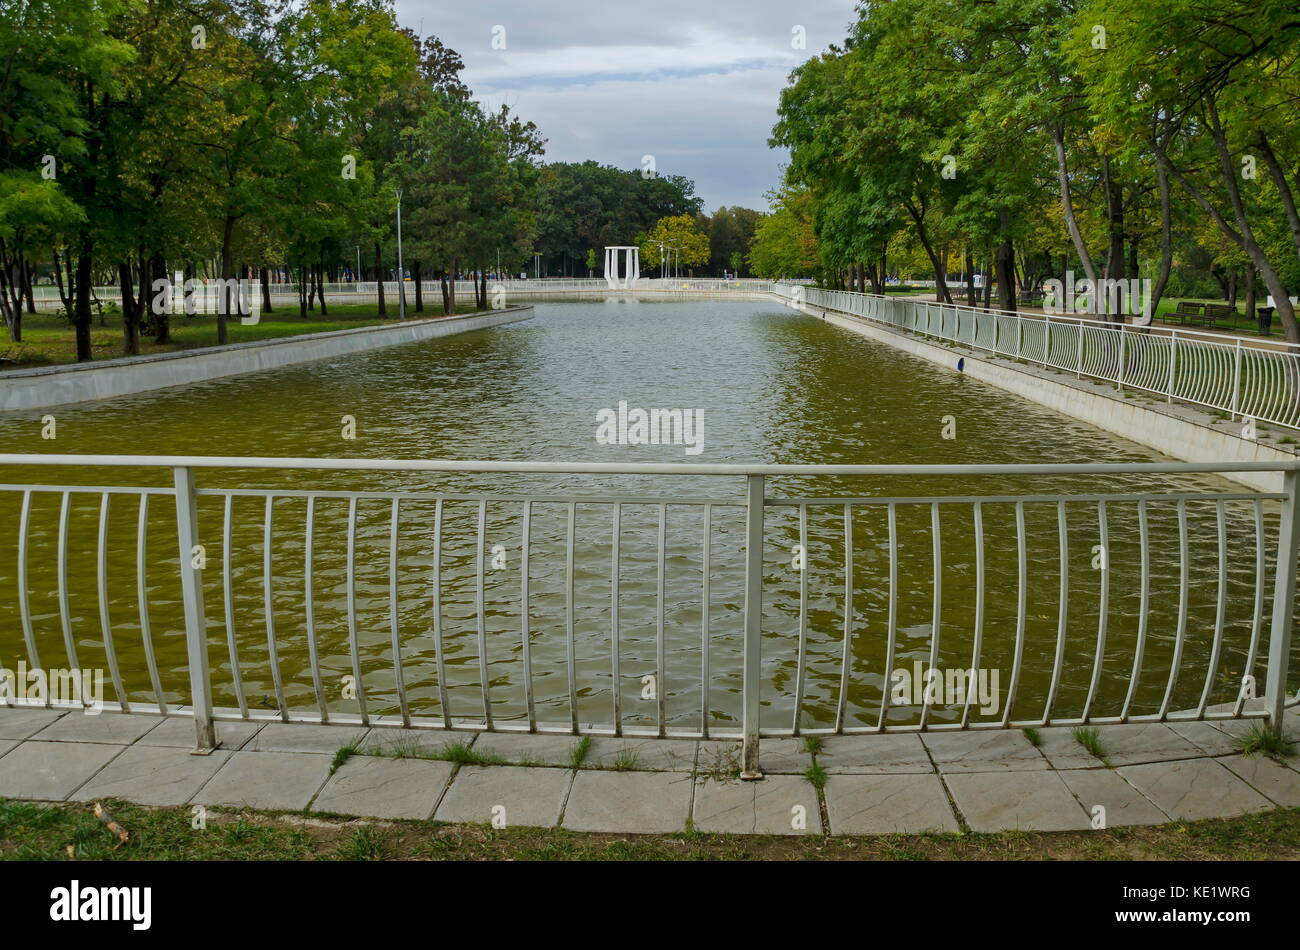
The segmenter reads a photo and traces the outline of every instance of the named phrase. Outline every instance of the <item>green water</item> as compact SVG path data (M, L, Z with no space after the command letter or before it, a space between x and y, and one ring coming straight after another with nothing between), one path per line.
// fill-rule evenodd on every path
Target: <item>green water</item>
M610 302L540 302L530 322L323 362L57 410L57 440L42 440L39 414L0 414L0 448L28 452L644 462L928 463L1125 461L1159 458L1143 448L810 318L768 304L742 301ZM482 717L477 591L478 496L487 496L483 627L492 713L499 720L526 716L519 496L610 492L736 499L744 481L713 477L621 477L200 471L200 488L414 491L472 497L444 500L441 593L444 679L439 683L433 604L434 499L401 502L395 574L390 571L390 500L370 497L357 503L354 576L348 584L346 499L321 498L315 504L312 613L325 703L333 712L359 709L343 690L352 671L347 604L352 587L363 690L370 715L396 712L391 597L394 583L404 686L413 713L454 718ZM702 635L703 510L678 504L666 510L661 645L659 641L658 505L624 505L620 532L618 694L625 725L651 725L660 712L676 727L732 724L738 714L744 552L741 508L719 504L711 512L707 648ZM808 507L807 646L801 725L829 725L843 702L845 726L876 723L887 672L930 659L935 606L931 506L899 503L896 656L888 664L888 532L885 506L858 508L852 516L854 574L847 691L840 695L845 603L843 508ZM269 591L277 661L268 647L262 497L234 498L230 552L223 547L223 498L205 495L199 502L214 685L219 705L238 703L228 645L224 559L230 555L230 613L244 701L253 709L276 706L275 665L288 706L305 712L316 707L305 599L306 499L282 496L274 502ZM577 714L583 722L612 720L611 505L583 504L574 509L572 647ZM566 574L567 505L537 502L530 517L529 660L538 719L568 722L570 637ZM860 478L850 480L770 479L768 496L906 497L1238 489L1216 478L1084 477L1042 479ZM1055 501L1025 505L1026 571L1023 658L1013 709L1015 719L1040 715L1047 696L1061 628L1059 517ZM800 572L792 568L798 509L767 510L764 636L765 727L790 725L797 679ZM1099 531L1096 502L1068 503L1067 602L1056 715L1078 714L1088 690L1097 642L1103 572L1092 567ZM1138 519L1134 502L1107 504L1109 575L1106 643L1094 715L1115 715L1129 690L1140 614ZM114 495L107 518L106 601L123 687L130 701L152 702L136 589L137 498ZM1132 712L1153 712L1164 701L1177 628L1180 563L1176 505L1150 504L1151 579L1147 642ZM1014 662L1019 591L1014 504L983 505L986 569L981 667L999 672L1001 704L980 718L1001 718ZM187 691L172 499L158 495L148 511L147 611L165 701L185 702ZM1169 708L1197 705L1205 685L1219 593L1215 503L1187 503L1189 592L1183 665ZM1207 700L1235 699L1256 613L1254 511L1250 502L1224 504L1226 578L1223 647ZM970 666L975 624L976 567L971 504L941 505L940 669ZM68 549L70 623L81 667L106 665L95 565L100 495L72 495ZM38 651L45 667L66 666L55 566L60 494L36 491L32 500L28 587ZM704 451L688 456L682 446L598 445L596 413L622 401L633 407L703 409ZM24 653L16 588L19 493L0 491L0 652L11 668ZM3 483L166 486L170 474L142 470L16 469L0 473ZM916 721L918 707L890 705L889 722ZM942 703L929 720L952 721L961 708ZM356 419L356 440L342 438L343 416ZM1276 512L1265 504L1266 539L1271 542ZM956 419L956 439L943 439L945 416ZM506 566L490 568L498 544ZM706 659L712 686L700 689Z

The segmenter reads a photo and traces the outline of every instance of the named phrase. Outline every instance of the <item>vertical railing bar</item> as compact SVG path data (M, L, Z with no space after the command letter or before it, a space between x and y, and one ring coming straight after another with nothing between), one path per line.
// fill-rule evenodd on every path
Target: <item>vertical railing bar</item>
M1256 576L1254 606L1252 614L1251 635L1242 676L1242 687L1239 691L1233 712L1234 717L1240 715L1247 697L1247 681L1252 686L1249 692L1254 693L1255 673L1263 617L1264 589L1266 581L1266 554L1264 536L1264 522L1263 503L1261 499L1254 499L1254 512L1256 551Z
M1060 571L1058 621L1057 639L1053 662L1052 674L1042 720L1043 726L1050 722L1059 687L1064 658L1066 637L1068 629L1069 551L1069 534L1066 502L1062 499L1057 502L1059 559Z
M71 492L64 491L61 498L57 548L57 583L60 619L62 634L71 669L81 669L71 625L71 615L68 596L67 569L67 548L68 526Z
M400 627L398 603L398 562L400 507L400 498L395 496L392 500L390 526L390 561L389 565L390 581L390 622L395 684L403 726L410 727L410 715L404 680L403 663L400 636Z
M110 618L107 585L107 532L111 493L105 492L101 496L101 503L99 523L97 559L97 583L101 628L103 633L106 658L116 695L124 713L130 713L129 700L121 677Z
M799 504L799 549L801 557L797 657L795 684L795 698L792 728L793 735L799 735L805 685L807 645L808 573L809 561L807 539L807 504Z
M1160 707L1159 715L1161 720L1165 719L1179 675L1187 624L1189 585L1188 531L1185 501L1180 499L1177 503L1179 527L1180 584L1177 627L1174 651L1171 661L1171 669L1166 691Z
M523 501L521 536L521 587L520 602L522 655L526 709L530 733L537 728L531 652L531 627L529 582L530 578L531 509L532 501Z
M168 707L164 697L154 650L149 612L147 574L147 538L149 493L144 491L140 495L137 531L137 595L142 643L147 669L160 715L168 715Z
M1092 707L1100 681L1108 630L1110 574L1110 557L1107 508L1104 500L1098 502L1099 539L1101 550L1100 568L1101 572L1098 617L1098 630L1091 679L1081 718L1086 723L1089 719Z
M712 504L705 504L703 516L702 569L701 596L702 609L701 622L701 733L705 739L709 737L710 691L711 680L710 655L711 559Z
M971 708L976 690L977 678L981 663L985 602L985 564L983 510L981 502L973 502L973 523L976 560L976 594L972 654L972 658L966 684L966 693L961 723L963 728L969 727Z
M834 728L837 734L842 731L848 691L854 606L853 595L853 584L854 564L852 510L851 505L845 504L843 508L843 524L845 548L845 574L843 636L841 656L841 673Z
M438 693L444 728L450 729L452 724L449 707L449 696L447 687L442 616L441 575L443 499L439 497L435 503L435 515L432 590L432 606L435 646L435 668L438 679Z
M1220 498L1216 504L1216 517L1218 552L1218 567L1219 579L1217 595L1215 629L1207 675L1197 714L1199 718L1203 718L1205 713L1213 683L1220 661L1223 640L1226 609L1227 581L1227 550L1225 512L1225 502Z
M364 684L361 668L359 643L356 619L356 598L355 555L357 503L358 498L354 495L349 498L346 551L346 592L347 624L350 656L360 716L363 725L368 725L369 721Z
M567 507L567 537L565 574L566 592L566 667L569 699L570 727L573 734L578 734L578 722L576 684L574 597L574 568L576 517L576 503L570 502Z
M1150 593L1150 563L1149 526L1146 499L1140 499L1137 505L1140 540L1140 596L1137 637L1129 688L1126 695L1120 716L1121 721L1127 720L1139 684L1147 634Z
M1016 521L1018 577L1016 636L1015 642L1012 673L1001 725L1005 727L1010 721L1017 693L1021 670L1026 627L1027 591L1027 555L1026 551L1024 502L1020 501L1015 503Z
M233 608L233 591L231 577L232 561L231 529L233 496L228 494L224 497L222 541L223 561L223 601L227 644L227 648L231 663L233 686L242 718L247 719L249 714L246 697L244 693L234 625Z
M268 647L268 659L271 669L277 703L282 721L288 722L288 709L285 697L278 655L274 621L272 560L272 540L274 495L267 495L265 504L263 551L263 580L265 619Z
M304 611L308 654L313 684L313 688L322 723L329 723L329 712L323 688L315 624L314 603L314 530L316 495L309 495L307 499L304 547Z
M1268 667L1265 698L1265 708L1270 727L1280 736L1283 731L1283 716L1288 695L1288 679L1296 582L1297 547L1300 542L1300 507L1297 503L1298 475L1295 470L1285 472L1283 485L1286 496L1280 513L1278 547L1275 568L1275 583L1268 649Z
M666 504L660 504L658 514L656 596L656 676L655 687L657 728L660 738L665 735L666 723L665 694L667 690L666 674L665 623L666 526Z
M928 724L929 713L935 689L942 689L938 664L941 628L942 578L943 573L940 512L938 503L931 503L931 512L933 592L931 646L923 692L923 701L920 719L920 727L923 732Z
M196 754L210 754L218 745L212 713L211 681L201 565L198 553L202 551L198 521L196 485L193 469L179 466L173 469L177 522L177 539L185 625L191 707L196 733Z
M485 602L486 499L480 499L478 509L476 551L476 624L478 651L478 660L484 725L490 732L493 727L490 692L489 670L486 652L487 647Z
M616 737L622 735L622 715L621 692L619 610L620 592L621 504L616 502L612 506L611 549L611 586L610 623L613 724Z
M762 779L759 757L761 698L761 658L765 483L763 475L746 475L746 508L744 642L742 673L742 731L743 741L741 778L745 780Z
M31 618L28 585L28 540L32 492L26 489L23 493L19 523L17 578L21 624L28 657L34 671L43 670L36 644ZM105 616L104 591L101 583L100 597L101 601L101 616ZM51 704L51 691L47 688L44 693L47 707ZM103 542L103 529L101 525L101 549ZM120 684L117 689L121 700ZM102 566L103 558L101 554L100 561ZM107 493L103 496L107 499Z

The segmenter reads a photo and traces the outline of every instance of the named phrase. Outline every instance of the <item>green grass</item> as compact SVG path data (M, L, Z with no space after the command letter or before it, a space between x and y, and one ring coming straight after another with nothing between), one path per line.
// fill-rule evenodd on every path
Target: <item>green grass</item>
M883 860L1292 860L1300 858L1300 809L1280 809L1233 818L1079 832L854 836L790 835L716 835L687 830L670 834L590 834L531 828L494 829L487 825L446 824L433 821L360 821L333 817L217 808L210 808L205 829L192 829L189 806L152 808L111 800L104 802L131 837L123 844L93 816L91 803L38 804L0 801L0 859L60 861L458 860Z
M1292 754L1292 743L1281 730L1264 723L1254 723L1249 732L1240 738L1239 743L1242 752L1247 755L1263 754L1276 758L1283 758Z
M1073 738L1091 754L1104 762L1107 760L1107 753L1103 746L1099 732L1096 728L1079 726L1073 728L1071 732Z
M364 736L357 736L352 739L346 744L337 750L333 759L330 770L330 775L335 772L350 758L359 752L361 742Z
M631 771L636 769L639 763L639 755L634 749L624 748L618 752L611 768L616 771Z
M296 305L277 303L273 312L261 314L259 323L247 327L234 318L228 324L231 343L245 343L311 333L341 330L398 321L396 303L390 299L387 318L379 318L375 303L331 305L326 316L317 309L302 318ZM73 329L63 316L45 312L34 315L24 313L21 344L12 343L4 330L0 328L0 360L10 360L14 363L0 363L0 370L75 363L75 337ZM216 315L202 314L193 316L173 315L171 324L172 344L154 345L152 335L145 335L141 342L141 355L153 355L200 347L216 345ZM106 313L103 325L97 317L92 325L91 340L94 361L123 357L123 336L120 315ZM441 300L426 299L423 313L415 313L413 300L408 297L407 319L441 316ZM457 313L475 312L472 294L467 301L458 297Z
M824 788L828 779L828 775L824 768L819 764L814 762L804 771L804 776L820 793Z
M1027 740L1035 747L1041 747L1042 743L1042 739L1039 731L1032 727L1025 727L1022 731Z
M570 754L569 767L576 770L582 766L589 752L591 741L589 736L582 736L575 744Z

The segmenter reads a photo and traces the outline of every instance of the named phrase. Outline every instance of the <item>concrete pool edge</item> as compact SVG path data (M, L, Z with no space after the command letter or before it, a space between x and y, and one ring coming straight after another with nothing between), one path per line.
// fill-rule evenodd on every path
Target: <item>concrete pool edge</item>
M728 763L738 758L739 742L713 739L639 739L471 732L255 721L219 722L222 747L210 755L193 756L194 723L187 717L110 713L86 717L72 710L0 707L0 799L65 802L123 799L145 805L212 805L385 819L432 819L612 833L671 833L686 830L747 834L883 834L936 832L1073 831L1229 817L1300 805L1300 759L1242 754L1241 741L1252 720L1185 721L1096 727L1105 760L1096 758L1063 726L1029 730L828 736L811 752L802 739L763 739L765 779L740 783ZM459 768L440 749L457 742ZM1294 735L1300 719L1289 709L1285 727ZM335 754L345 746L356 750L335 768ZM814 762L825 777L820 786L809 779Z
M1222 461L1295 462L1296 454L1283 446L1245 439L1234 432L1240 425L1219 420L1191 405L1179 403L1147 405L1125 397L1109 384L1076 378L1035 365L1012 361L958 345L937 343L845 313L797 303L773 294L783 305L957 372L957 360L964 360L963 374L1182 461ZM1282 474L1226 473L1222 476L1260 491L1279 491L1282 484Z
M434 317L391 324L362 327L138 357L128 357L95 363L7 371L0 375L0 412L16 412L111 398L282 367L519 322L533 317L533 306L526 305L446 317Z

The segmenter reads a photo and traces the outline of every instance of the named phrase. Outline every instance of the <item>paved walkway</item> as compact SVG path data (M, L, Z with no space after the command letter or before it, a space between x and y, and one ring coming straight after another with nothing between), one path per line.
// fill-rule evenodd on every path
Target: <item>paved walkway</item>
M1031 738L1019 730L825 738L813 752L803 739L763 740L761 757L766 779L740 783L738 742L460 733L295 724L220 723L221 749L208 756L192 755L193 724L184 718L0 708L0 798L80 802L114 797L148 805L202 804L370 817L425 819L624 833L676 832L690 826L701 832L858 834L1020 830L1060 831L1232 816L1300 804L1300 759L1240 755L1238 738L1251 729L1248 721L1098 727L1104 762L1085 750L1067 728L1040 729ZM355 745L357 751L332 770L339 748ZM1300 735L1300 720L1288 713L1288 733Z

